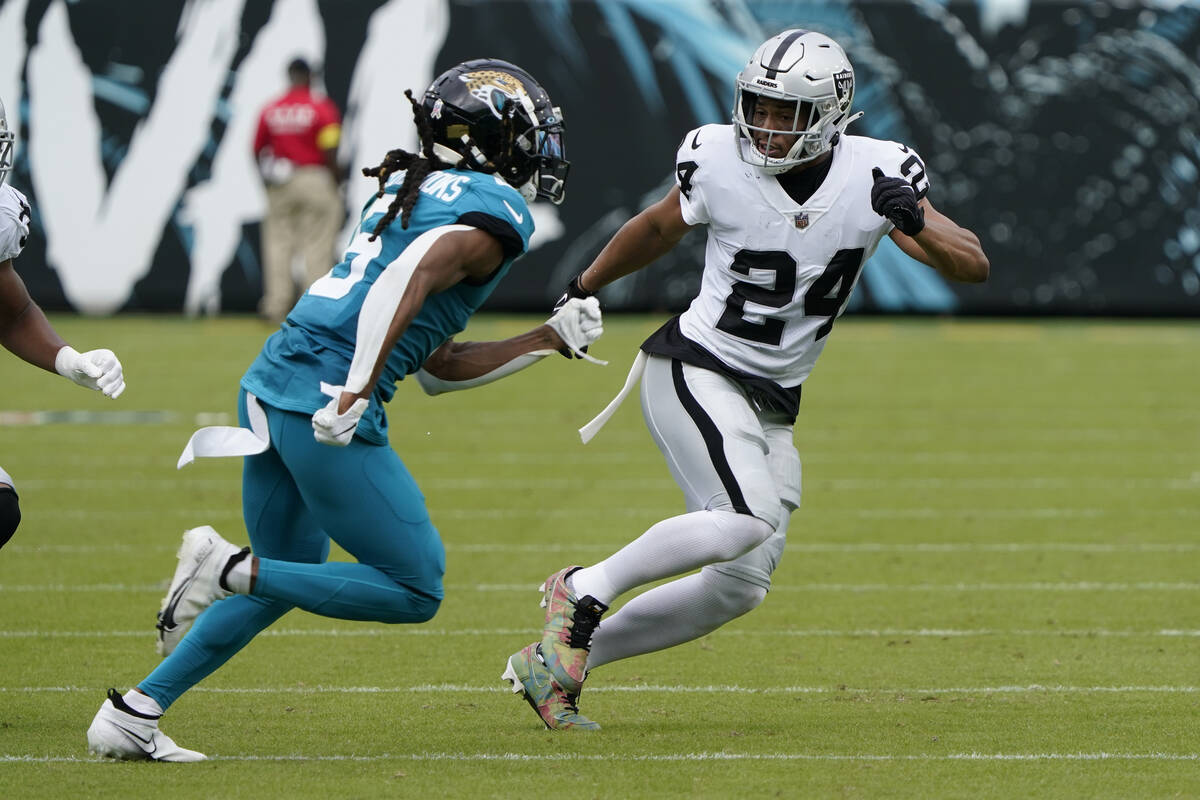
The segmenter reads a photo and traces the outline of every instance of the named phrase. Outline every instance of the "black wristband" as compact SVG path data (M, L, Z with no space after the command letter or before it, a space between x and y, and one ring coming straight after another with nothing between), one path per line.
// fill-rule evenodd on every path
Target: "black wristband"
M572 278L567 290L570 297L574 298L585 299L589 297L594 296L595 292L590 291L582 287L581 280L583 271Z

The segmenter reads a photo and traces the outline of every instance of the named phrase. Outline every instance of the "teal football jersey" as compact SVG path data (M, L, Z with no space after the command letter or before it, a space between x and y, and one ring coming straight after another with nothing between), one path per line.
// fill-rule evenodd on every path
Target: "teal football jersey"
M494 234L504 249L504 262L487 280L474 285L465 281L429 297L391 351L357 430L357 435L376 444L387 444L387 419L382 405L394 396L396 382L417 370L437 347L465 328L469 318L485 301L516 258L526 251L534 228L531 212L519 192L495 176L469 171L447 169L433 172L424 180L407 229L401 227L399 216L371 243L369 237L403 182L403 172L389 178L383 198L373 199L364 207L359 224L341 262L311 286L288 315L280 330L270 336L240 384L273 407L310 414L325 406L331 398L321 392L321 382L336 386L345 382L354 352L359 313L368 292L379 275L422 233L444 225L466 224Z

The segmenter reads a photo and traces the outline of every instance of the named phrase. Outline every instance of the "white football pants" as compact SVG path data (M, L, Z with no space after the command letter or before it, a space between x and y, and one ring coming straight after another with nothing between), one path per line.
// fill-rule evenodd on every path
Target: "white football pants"
M688 514L658 523L636 541L608 559L576 575L587 579L587 574L618 591L629 587L631 574L639 579L654 571L665 577L703 566L702 571L645 592L602 621L593 638L588 668L623 658L668 647L703 636L760 604L770 586L770 578L782 555L790 513L801 504L801 465L793 440L793 426L782 413L756 410L741 386L725 375L651 354L641 382L641 397L645 421L684 496ZM707 535L723 537L710 552L740 547L729 531L729 519L745 520L740 554L716 563L687 563L688 556L675 556L679 548L654 547L657 539L664 547L690 527L693 539ZM723 524L707 525L697 513L708 511ZM576 592L585 593L587 580L575 580ZM703 553L711 550L703 545L694 548Z

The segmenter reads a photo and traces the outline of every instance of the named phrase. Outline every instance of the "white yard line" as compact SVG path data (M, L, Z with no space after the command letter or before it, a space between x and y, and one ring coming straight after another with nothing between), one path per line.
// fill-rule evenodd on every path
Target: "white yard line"
M1192 694L1200 692L1199 686L1083 686L1045 685L974 687L875 687L871 688L831 686L749 687L730 685L687 686L679 685L637 685L593 686L589 684L588 693L686 694L815 695L831 694L848 695L858 694L920 696L975 694ZM369 694L508 693L512 690L498 681L495 685L429 684L406 686L332 686L194 687L189 692L223 694ZM76 686L30 686L26 687L0 687L0 694L79 693L96 693L103 695L105 688Z
M988 753L972 752L941 754L778 753L750 754L722 752L707 752L680 754L624 754L602 753L589 754L551 753L547 754L442 752L428 753L361 755L346 754L306 755L209 755L209 760L239 762L382 762L386 761L447 762L677 762L744 761L771 762L805 761L854 762L1046 761L1200 761L1199 753L1116 753L1104 752L1082 753ZM73 756L6 755L0 755L0 764L51 763L107 764L105 759Z
M890 592L1088 592L1099 591L1108 592L1177 591L1188 592L1200 590L1200 582L1101 582L1080 581L1074 582L978 583L932 584L887 584L811 583L772 586L772 592L825 592L848 593ZM161 583L141 584L107 583L101 584L0 584L0 593L159 593L166 589L166 581ZM536 590L536 584L477 584L463 585L451 584L444 587L447 592L530 592Z
M1097 629L947 629L933 628L911 629L772 629L746 630L734 628L709 634L721 637L753 637L758 636L808 638L877 638L892 637L917 638L1034 637L1077 638L1191 638L1200 637L1200 629L1119 630ZM270 637L370 638L398 636L433 637L534 636L538 628L445 629L429 626L398 625L385 627L314 628L308 629L270 628L258 634L257 638ZM0 630L0 639L45 638L150 638L154 633L148 628L140 630L94 630L90 631L36 630Z
M1189 542L1171 543L1135 543L1119 544L1092 542L941 542L893 543L875 542L829 543L797 541L786 546L787 552L867 554L912 553L925 554L948 553L1019 553L1060 552L1098 554L1122 554L1191 553L1200 552L1200 543ZM463 553L485 553L610 552L620 546L621 542L556 544L460 543L449 542L444 545L448 552ZM59 544L8 544L5 552L31 553L76 554L147 552L175 552L179 544L142 545L108 542L94 545Z
M1042 507L989 509L972 505L956 508L913 507L909 508L862 508L837 511L838 516L872 520L946 519L958 520L1086 520L1110 517L1119 518L1200 518L1200 507L1158 508ZM585 505L548 509L531 505L512 508L429 508L433 520L537 520L554 519L575 520L597 514L610 518L624 518L650 521L671 516L680 510L677 506L640 507L632 506L592 508ZM180 534L185 527L197 524L241 520L241 512L232 506L224 509L77 509L45 508L38 511L38 517L48 519L93 520L128 519L162 519L165 531L177 527ZM575 544L559 548L574 550L613 549L622 543L609 545ZM21 481L20 489L32 488L36 481ZM542 550L555 550L555 545L545 545Z
M974 491L989 490L1171 490L1200 491L1200 472L1193 472L1187 475L1168 477L1078 478L1048 477L1001 478L916 478L900 477L815 479L808 485L815 490L852 491L900 489L918 490L922 489ZM589 492L618 491L657 491L676 488L675 483L667 477L645 478L550 478L533 476L512 478L484 477L424 478L418 482L425 490L520 490L539 491L587 488ZM140 488L177 488L185 486L230 486L230 480L214 478L132 478L128 476L108 478L64 478L56 480L21 480L21 489L100 489L133 487Z
M911 584L874 583L870 584L830 583L804 583L772 586L772 592L827 592L850 593L887 592L1086 592L1100 591L1107 592L1176 591L1188 592L1200 590L1200 582L1117 582L1077 581L1073 582L1040 582L1006 583L997 582L938 584L929 583ZM164 581L160 583L140 584L108 583L98 584L0 584L0 593L156 593L164 591L167 585ZM449 584L444 587L447 592L536 592L537 584L516 584Z

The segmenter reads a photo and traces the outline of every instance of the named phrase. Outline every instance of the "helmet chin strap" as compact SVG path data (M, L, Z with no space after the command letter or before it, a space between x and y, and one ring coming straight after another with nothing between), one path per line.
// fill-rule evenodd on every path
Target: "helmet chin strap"
M526 203L533 203L537 196L537 185L539 178L539 172L535 171L533 176L521 186L516 187Z
M460 153L443 144L435 142L433 146L433 155L440 160L449 164L456 164L464 158ZM527 203L532 203L536 199L539 176L539 172L535 170L533 176L522 185L516 188ZM469 151L476 164L482 166L488 163L487 159L467 136L462 136L462 141Z
M463 158L460 154L447 146L436 142L433 145L433 155L443 162L450 164L456 164Z

